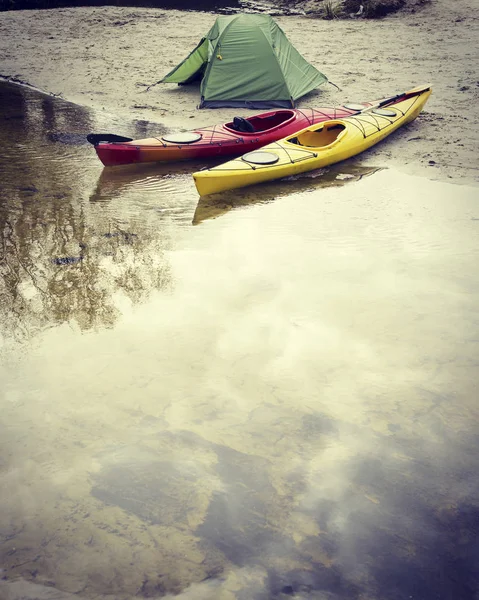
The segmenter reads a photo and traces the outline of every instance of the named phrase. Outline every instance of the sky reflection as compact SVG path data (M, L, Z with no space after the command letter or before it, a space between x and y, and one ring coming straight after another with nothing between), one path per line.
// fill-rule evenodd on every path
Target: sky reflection
M216 210L212 205L193 226L198 201L187 171L168 177L102 179L92 162L82 175L76 202L37 195L34 204L21 192L2 205L3 265L8 284L2 290L0 388L0 595L9 598L128 600L132 598L299 599L331 600L473 599L478 587L478 411L476 399L478 360L477 194L475 188L431 182L386 169L341 186L294 183L286 195L269 186L259 186ZM54 265L50 258L69 254L78 240L86 245L80 264ZM174 214L176 192L182 214Z

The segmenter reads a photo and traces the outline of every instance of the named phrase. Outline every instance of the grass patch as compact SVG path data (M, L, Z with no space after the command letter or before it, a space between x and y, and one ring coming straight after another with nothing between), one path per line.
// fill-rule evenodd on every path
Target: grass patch
M334 0L324 0L324 7L323 5L324 13L324 19L333 19L338 18L341 12L341 5Z

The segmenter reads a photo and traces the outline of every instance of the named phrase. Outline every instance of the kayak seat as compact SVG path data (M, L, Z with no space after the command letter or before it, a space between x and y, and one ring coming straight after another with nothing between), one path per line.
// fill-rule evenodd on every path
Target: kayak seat
M233 127L236 131L243 132L253 133L255 130L254 126L246 119L242 117L234 117L233 122Z
M247 120L253 125L255 132L262 132L277 127L294 118L295 114L293 110L278 110L264 116L262 115L255 115Z

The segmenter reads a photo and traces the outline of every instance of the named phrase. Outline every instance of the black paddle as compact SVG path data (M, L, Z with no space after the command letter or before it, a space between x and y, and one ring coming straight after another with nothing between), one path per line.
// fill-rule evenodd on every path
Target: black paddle
M133 138L130 138L114 134L87 134L87 141L95 146L102 142L110 143L119 142L126 142L133 141Z
M419 86L410 90L400 93L388 98L382 100L368 107L365 107L364 110L359 111L360 113L364 113L381 107L394 102L402 98L410 96L418 95L423 92L428 90L432 86L427 85L425 86Z

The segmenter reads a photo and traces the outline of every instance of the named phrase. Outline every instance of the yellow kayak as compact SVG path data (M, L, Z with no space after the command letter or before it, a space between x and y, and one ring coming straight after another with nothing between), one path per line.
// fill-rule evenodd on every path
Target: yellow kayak
M197 190L201 196L285 177L324 167L354 156L376 144L403 125L415 119L422 110L432 91L431 85L418 87L381 101L352 116L329 120L303 129L292 135L235 159L211 168L198 171L193 174Z

